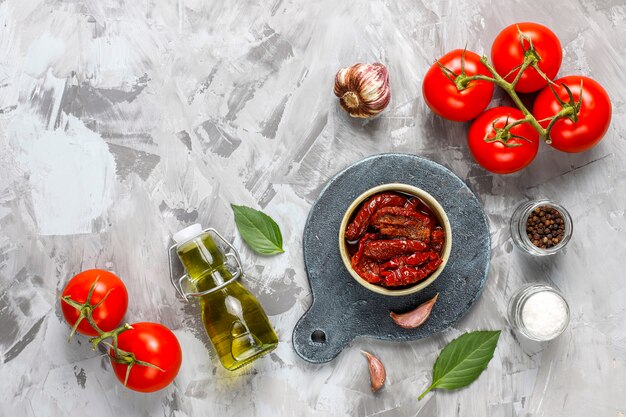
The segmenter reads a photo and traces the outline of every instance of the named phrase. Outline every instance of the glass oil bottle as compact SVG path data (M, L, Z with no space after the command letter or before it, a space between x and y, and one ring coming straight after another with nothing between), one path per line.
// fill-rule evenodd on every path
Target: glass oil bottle
M201 224L195 224L176 233L173 238L176 243L170 249L170 274L172 282L179 293L187 300L191 297L198 298L202 313L203 324L222 364L227 370L235 370L274 350L278 343L278 338L259 302L238 280L243 274L238 254L234 247L213 229L202 229ZM172 253L174 249L187 273L176 281L173 276L172 265ZM213 237L214 235L231 250L226 253L217 245Z

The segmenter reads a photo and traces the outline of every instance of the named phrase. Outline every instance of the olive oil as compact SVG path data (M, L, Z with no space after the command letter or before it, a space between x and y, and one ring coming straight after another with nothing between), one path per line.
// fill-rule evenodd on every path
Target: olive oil
M236 279L225 286L199 297L204 327L214 346L221 362L226 369L234 370L275 349L278 343L278 338L258 300ZM197 293L213 289L234 277L225 264L226 258L209 233L203 232L188 240L180 242L176 249L178 256L186 270L190 281Z

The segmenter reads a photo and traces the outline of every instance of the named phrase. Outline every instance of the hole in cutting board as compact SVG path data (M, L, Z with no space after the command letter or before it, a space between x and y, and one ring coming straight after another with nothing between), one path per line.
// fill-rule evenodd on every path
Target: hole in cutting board
M322 330L317 330L313 331L311 335L311 340L313 343L322 344L326 343L326 333Z

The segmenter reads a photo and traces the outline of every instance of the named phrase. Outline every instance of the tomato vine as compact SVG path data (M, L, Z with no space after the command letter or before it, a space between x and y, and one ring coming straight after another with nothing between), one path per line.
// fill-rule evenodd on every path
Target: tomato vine
M93 312L101 305L105 302L112 290L109 290L97 303L92 304L92 298L98 282L99 276L97 276L90 288L84 303L76 302L70 295L62 296L61 301L78 310L79 315L68 338L68 342L71 340L82 320L86 320L98 335L89 339L94 351L97 349L98 344L102 343L109 348L113 350L114 355L110 355L111 359L116 362L127 365L126 375L123 386L127 386L128 379L131 370L134 365L150 367L157 369L164 372L162 368L148 362L137 359L133 353L122 350L118 348L118 338L121 333L134 329L130 324L126 323L110 331L103 331L97 324L93 317ZM111 342L107 341L109 338Z
M582 92L583 86L581 81L579 100L575 100L570 88L566 84L561 84L567 91L569 98L567 102L560 99L553 87L555 83L539 68L538 64L542 58L536 50L530 37L523 33L518 27L520 41L524 56L523 62L513 68L503 77L496 70L484 54L479 60L487 69L492 76L479 74L467 76L464 69L465 49L461 57L462 69L460 74L455 73L437 61L437 64L445 76L456 85L459 92L471 87L471 82L480 80L492 83L505 90L514 103L524 115L524 119L516 121L513 125L508 125L499 131L497 140L503 142L506 146L506 140L509 136L510 129L516 125L524 123L530 124L539 134L546 144L552 144L550 134L553 126L559 119L568 118L573 121L577 121L577 117L582 104ZM548 126L544 128L524 104L518 95L515 89L525 70L532 68L546 81L561 105L562 109L549 120ZM505 80L516 71L518 72L512 82ZM528 43L527 48L524 41Z

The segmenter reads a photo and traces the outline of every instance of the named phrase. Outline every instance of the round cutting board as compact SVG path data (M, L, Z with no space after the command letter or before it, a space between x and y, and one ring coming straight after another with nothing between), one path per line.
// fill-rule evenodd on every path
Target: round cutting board
M354 338L363 336L396 341L421 339L440 332L465 315L479 296L486 281L490 256L490 240L487 219L478 199L462 180L446 168L434 162L414 155L398 154L380 154L362 160L350 166L330 180L311 209L304 231L303 246L304 260L313 296L312 304L296 325L293 334L294 349L304 360L315 363L332 361ZM403 296L385 296L369 291L353 279L342 262L338 245L339 226L346 210L353 200L368 189L385 183L406 183L423 189L437 199L447 214L452 228L452 248L449 260L442 273L431 285L414 294ZM396 325L389 316L390 311L406 312L433 297L438 291L439 297L427 322L417 329L404 329Z

